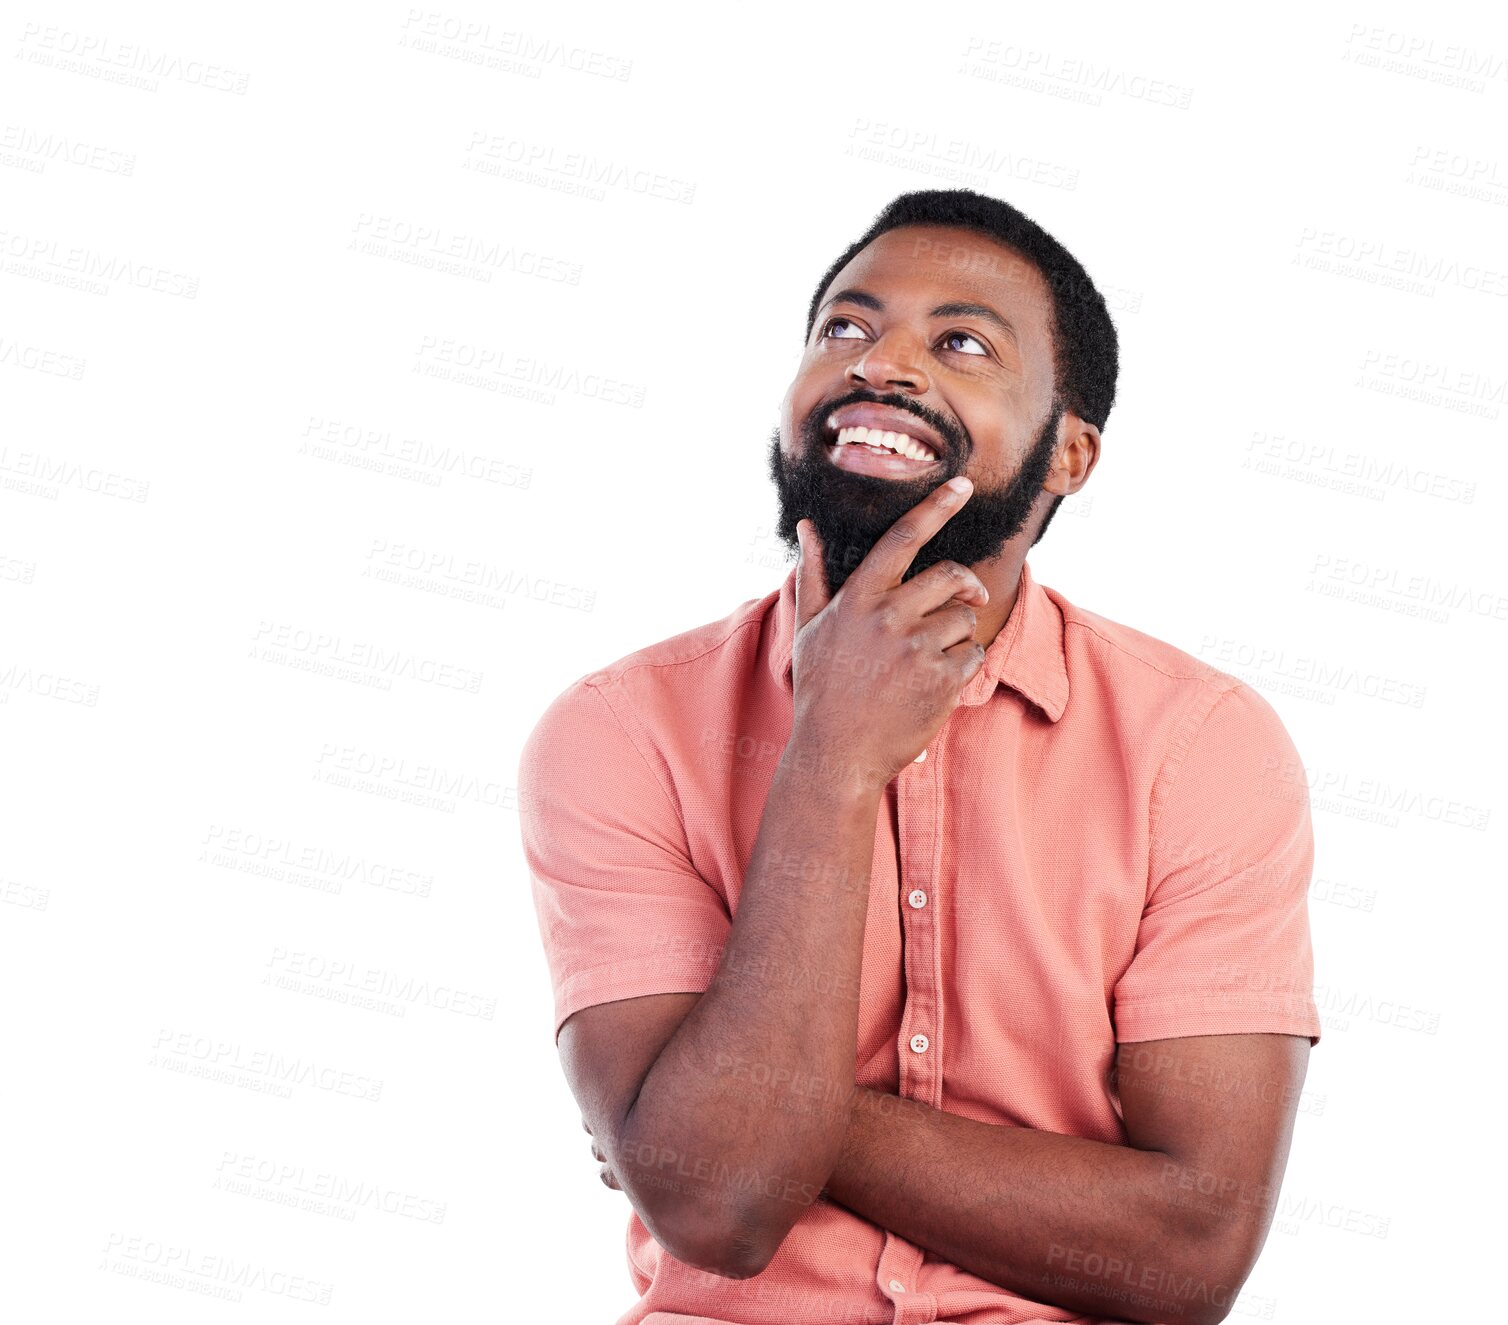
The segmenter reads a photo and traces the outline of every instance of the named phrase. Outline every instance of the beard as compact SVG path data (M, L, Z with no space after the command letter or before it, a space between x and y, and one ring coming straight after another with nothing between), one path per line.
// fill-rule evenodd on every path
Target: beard
M809 518L821 539L829 594L836 595L852 572L891 526L945 481L965 472L966 439L952 422L905 396L854 392L811 412L801 429L798 458L789 462L782 452L779 427L772 433L768 461L778 498L777 536L794 552L799 552L796 523ZM1055 399L1048 418L1014 476L1000 486L987 486L977 480L970 498L918 552L902 577L903 581L946 559L971 567L995 558L1024 527L1051 467L1062 410ZM946 444L940 467L917 479L883 478L840 469L827 458L828 438L820 422L838 406L863 400L897 408L927 420Z

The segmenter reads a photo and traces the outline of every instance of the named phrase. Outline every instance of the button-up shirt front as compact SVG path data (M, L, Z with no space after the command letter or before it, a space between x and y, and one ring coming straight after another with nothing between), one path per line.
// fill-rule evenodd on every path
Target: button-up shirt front
M878 815L862 957L856 1081L988 1124L1044 1129L1123 1145L1127 1139L1110 1075L1116 1044L1181 1036L1267 1032L1319 1037L1306 904L1313 848L1303 765L1274 709L1250 687L1166 643L1076 607L1022 568L1016 604L938 735L887 787ZM525 854L553 985L555 1031L581 1007L649 994L706 991L730 931L769 789L792 725L793 569L778 591L576 681L547 708L524 748L519 779ZM640 1298L618 1325L789 1325L793 1322L1024 1322L1086 1319L995 1286L822 1198L805 1211L763 1274L728 1280L675 1261L630 1214L627 1251Z

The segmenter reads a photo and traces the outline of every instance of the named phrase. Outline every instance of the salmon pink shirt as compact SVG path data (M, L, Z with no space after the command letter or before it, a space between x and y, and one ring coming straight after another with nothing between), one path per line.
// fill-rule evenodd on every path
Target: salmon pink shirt
M1319 1041L1307 907L1313 852L1308 790L1301 760L1273 707L1251 687L1166 643L1075 606L1023 567L1013 610L933 743L889 784L878 810L862 960L856 1082L988 1124L1048 1130L1122 1145L1128 1142L1110 1075L1117 1043L1234 1033L1284 1033ZM793 568L780 588L717 621L650 646L574 682L546 708L523 749L519 781L523 843L554 996L554 1033L577 1010L609 1001L708 988L730 930L771 782L792 727ZM806 1209L762 1274L733 1281L673 1259L630 1211L626 1253L637 1300L617 1325L911 1325L928 1321L975 1325L1096 1319L1025 1299L976 1276L821 1197Z

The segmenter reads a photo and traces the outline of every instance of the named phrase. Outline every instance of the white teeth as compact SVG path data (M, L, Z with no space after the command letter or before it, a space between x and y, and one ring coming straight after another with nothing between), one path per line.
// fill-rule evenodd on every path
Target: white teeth
M859 444L881 445L905 457L928 463L936 461L937 457L931 449L904 433L867 428L862 426L840 428L836 441L836 445Z

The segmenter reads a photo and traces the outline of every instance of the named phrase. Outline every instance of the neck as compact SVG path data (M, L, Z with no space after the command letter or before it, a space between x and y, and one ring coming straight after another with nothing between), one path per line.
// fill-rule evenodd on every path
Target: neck
M1008 620L1018 598L1021 572L1026 558L1025 551L1008 548L1000 556L987 562L977 563L970 567L984 585L989 595L989 602L981 609L976 609L977 624L974 637L977 642L988 648Z

